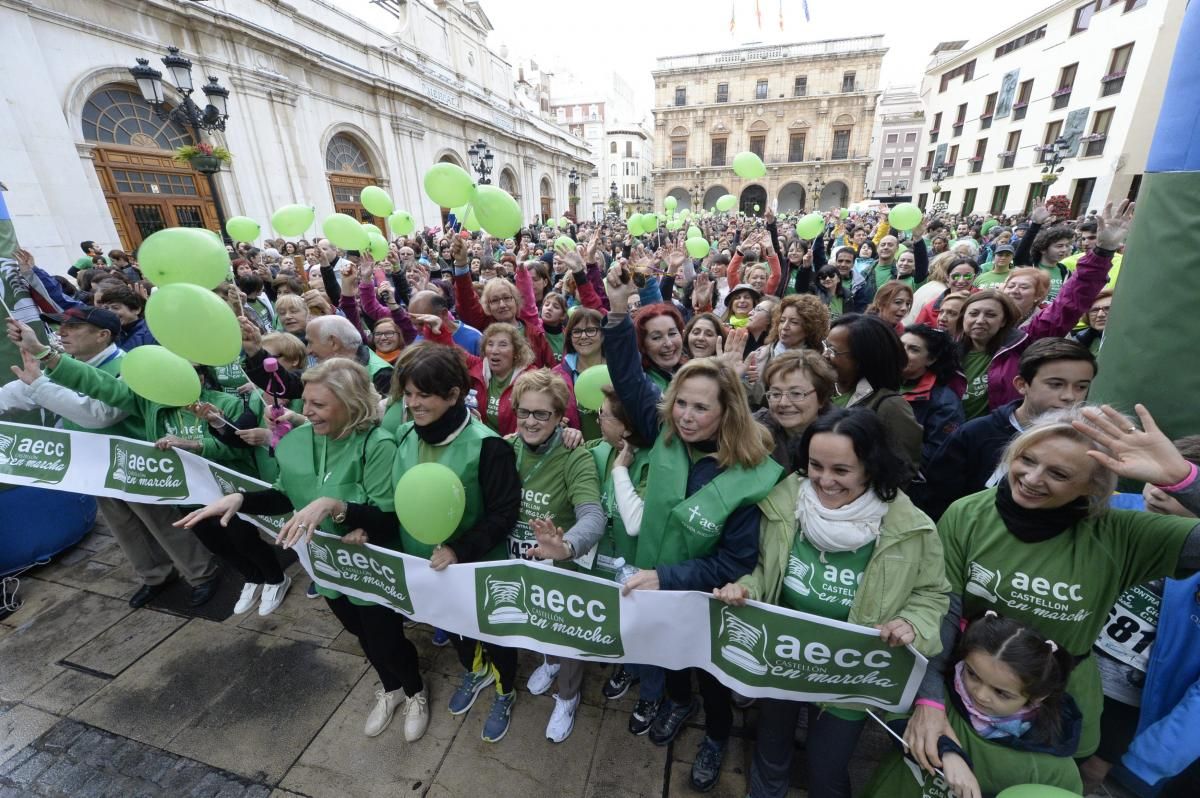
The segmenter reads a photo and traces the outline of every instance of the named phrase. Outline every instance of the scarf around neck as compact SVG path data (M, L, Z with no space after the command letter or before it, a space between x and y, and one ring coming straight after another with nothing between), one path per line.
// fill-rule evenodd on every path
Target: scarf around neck
M1032 726L1032 719L1036 717L1039 707L1030 705L1011 715L1000 717L988 715L977 708L965 687L962 676L965 661L960 660L954 668L953 686L958 697L975 732L985 739L991 740L1008 737L1019 738L1026 734Z
M820 502L810 479L804 479L801 483L797 504L796 515L802 533L809 542L822 553L856 551L865 545L875 542L879 537L882 520L889 507L869 488L864 494L848 504L835 509L825 508Z
M997 487L995 505L1000 516L1008 530L1023 543L1037 543L1049 540L1065 532L1088 515L1088 503L1086 498L1081 498L1061 507L1049 509L1028 509L1017 504L1011 493L1008 476L1003 475Z

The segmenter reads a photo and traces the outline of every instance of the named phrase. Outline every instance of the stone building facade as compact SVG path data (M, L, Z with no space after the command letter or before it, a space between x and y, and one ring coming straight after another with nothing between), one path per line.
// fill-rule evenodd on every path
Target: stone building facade
M655 152L653 184L656 207L670 194L692 209L712 208L718 197L729 192L738 196L741 210L752 214L755 206L783 211L844 206L863 199L882 60L886 51L882 35L782 45L756 46L658 59L653 75L655 83L654 132ZM730 168L734 155L747 150L758 152L768 167L765 178L745 181Z

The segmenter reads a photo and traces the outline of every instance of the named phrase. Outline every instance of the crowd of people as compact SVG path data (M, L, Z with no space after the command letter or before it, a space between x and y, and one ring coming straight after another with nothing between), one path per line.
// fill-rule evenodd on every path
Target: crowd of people
M930 662L911 712L889 722L903 743L880 764L865 794L985 796L1017 783L1051 784L1080 794L1097 789L1112 769L1142 794L1195 795L1200 636L1195 626L1200 567L1200 437L1170 442L1142 407L1134 418L1087 403L1134 208L1127 205L1059 221L1041 204L1018 217L928 217L912 231L892 230L882 212L828 212L824 231L811 242L795 235L793 218L700 213L689 220L712 245L706 258L691 258L678 225L633 237L620 219L531 227L504 241L449 225L394 239L384 261L316 239L230 245L230 280L215 289L240 319L242 356L224 367L199 366L201 400L185 408L153 404L118 378L123 352L155 341L141 314L152 291L132 255L83 242L83 258L54 277L18 250L19 271L56 335L49 346L29 326L10 319L6 330L25 358L0 393L0 414L43 407L72 429L101 431L186 450L272 484L268 490L233 493L202 509L100 498L100 511L141 581L129 603L140 608L182 575L197 606L212 598L219 558L245 583L233 612L273 613L291 586L268 540L238 514L289 517L275 543L292 547L318 530L427 559L432 570L487 560L534 558L623 583L623 590L696 590L735 606L752 600L877 629L886 646L912 646ZM518 650L435 629L434 644L454 646L464 672L452 696L431 696L402 613L311 585L359 642L381 683L363 732L379 736L399 711L408 743L423 737L433 702L461 715L493 686L482 739L500 742L515 710ZM704 734L691 769L692 788L705 792L718 781L740 697L705 670L615 664L600 689L612 701L636 689L628 730L666 746L702 708ZM868 718L865 707L760 699L749 790L754 798L787 794L800 712L807 712L806 788L813 798L851 795L849 765ZM423 543L397 520L395 484L411 467L439 461L462 479L467 508L455 532L440 546ZM545 656L525 685L534 696L552 692L545 737L559 743L571 735L585 675L582 661ZM598 410L575 401L576 379L601 364L612 378ZM1144 483L1144 510L1112 509L1118 478Z

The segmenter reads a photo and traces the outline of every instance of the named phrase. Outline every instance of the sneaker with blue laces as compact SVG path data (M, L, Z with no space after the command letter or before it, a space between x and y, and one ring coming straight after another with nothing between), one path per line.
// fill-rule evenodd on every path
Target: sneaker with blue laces
M691 782L694 789L700 792L706 792L712 789L718 781L726 748L726 743L716 741L706 735L701 743L691 770Z
M494 682L495 677L490 667L480 672L470 671L463 674L462 681L451 697L449 703L449 711L454 715L464 714L472 707L479 693Z
M494 743L502 739L506 734L510 725L513 705L516 698L516 691L514 690L506 694L497 694L494 700L488 717L484 725L481 737L485 742Z
M435 647L446 647L450 642L450 636L448 632L442 629L435 627L433 632L432 643Z

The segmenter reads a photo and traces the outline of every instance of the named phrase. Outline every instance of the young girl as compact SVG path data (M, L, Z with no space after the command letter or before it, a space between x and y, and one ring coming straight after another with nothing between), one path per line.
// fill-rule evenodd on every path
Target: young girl
M1081 794L1082 783L1072 755L1078 745L1082 715L1065 687L1075 660L1065 649L1024 624L990 610L969 625L961 639L959 660L951 672L946 713L959 745L947 735L939 740L944 777L923 771L914 761L894 752L883 760L864 793L868 797L974 798L994 794L1014 785L1039 784L1055 786Z

